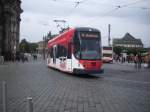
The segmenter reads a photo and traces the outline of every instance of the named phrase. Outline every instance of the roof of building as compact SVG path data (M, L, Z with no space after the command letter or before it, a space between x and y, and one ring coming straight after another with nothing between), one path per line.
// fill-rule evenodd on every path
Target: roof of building
M123 38L118 39L120 38L114 38L113 40L113 44L134 44L143 45L142 41L140 40L142 39L137 39L130 34L128 33L126 33L123 37Z

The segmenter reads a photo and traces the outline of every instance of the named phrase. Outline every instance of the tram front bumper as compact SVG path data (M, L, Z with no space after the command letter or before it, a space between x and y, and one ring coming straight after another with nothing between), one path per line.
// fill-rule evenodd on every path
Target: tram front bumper
M73 72L75 74L100 74L104 73L104 69L98 70L88 70L78 69L74 69Z

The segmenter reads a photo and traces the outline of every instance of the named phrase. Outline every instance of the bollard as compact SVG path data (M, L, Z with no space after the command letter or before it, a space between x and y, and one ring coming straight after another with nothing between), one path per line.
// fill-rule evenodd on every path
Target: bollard
M2 100L3 112L7 112L7 86L5 81L3 81L2 84Z
M27 112L33 112L33 102L31 97L28 97L27 100Z

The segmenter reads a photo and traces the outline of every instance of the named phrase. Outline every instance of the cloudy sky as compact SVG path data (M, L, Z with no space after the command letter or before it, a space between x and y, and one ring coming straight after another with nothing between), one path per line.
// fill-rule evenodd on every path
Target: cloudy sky
M24 11L21 15L21 31L20 33L21 39L26 38L28 41L33 42L37 42L42 40L43 36L47 34L50 30L53 34L57 34L60 29L54 21L55 20L64 20L67 22L64 24L60 23L60 26L65 27L69 26L72 27L76 27L85 26L92 27L96 28L100 30L102 35L102 40L103 45L107 45L108 29L108 24L111 24L111 38L121 38L128 32L132 35L137 38L141 38L143 42L146 47L150 47L150 0L22 0L22 6L21 6Z

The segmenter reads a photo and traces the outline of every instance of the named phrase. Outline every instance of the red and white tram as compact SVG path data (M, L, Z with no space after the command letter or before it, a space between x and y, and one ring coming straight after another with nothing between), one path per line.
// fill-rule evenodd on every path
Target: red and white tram
M81 27L77 28L71 28L54 38L48 41L48 47L47 62L47 66L50 67L66 72L78 74L94 74L103 73L103 68L101 46L101 35L99 30L91 28L85 27Z

